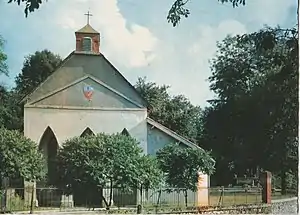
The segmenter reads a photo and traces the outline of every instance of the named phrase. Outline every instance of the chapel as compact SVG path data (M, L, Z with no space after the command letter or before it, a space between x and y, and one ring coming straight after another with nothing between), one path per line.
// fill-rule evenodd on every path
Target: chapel
M148 117L148 104L136 90L105 56L101 49L101 43L106 42L101 40L100 33L91 26L88 22L84 27L75 32L74 45L74 50L66 57L58 68L42 83L30 94L24 98L24 135L39 144L39 147L47 159L48 175L48 181L55 175L55 169L52 162L57 154L57 151L67 139L77 136L96 134L102 132L110 134L122 132L133 137L138 140L142 149L145 154L155 155L157 151L166 145L173 142L177 142L184 147L191 147L199 150L203 150L197 145L166 127ZM203 175L202 185L207 187L209 178L207 175ZM74 200L76 203L76 198L74 195ZM46 186L37 184L37 186Z

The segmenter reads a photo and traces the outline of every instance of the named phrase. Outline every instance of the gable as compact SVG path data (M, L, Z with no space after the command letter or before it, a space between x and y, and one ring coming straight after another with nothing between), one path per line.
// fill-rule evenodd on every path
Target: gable
M109 108L139 108L138 104L136 104L132 101L121 94L120 94L104 84L100 82L100 83L95 80L91 77L85 77L73 83L69 86L56 92L54 92L46 97L40 100L35 101L29 104L36 105L44 105L49 106L53 105L56 106L65 106L86 107ZM88 86L93 88L93 93L90 101L85 97L84 92L84 88Z
M39 86L33 93L26 97L27 103L40 99L52 92L61 88L62 88L78 79L87 75L90 75L94 77L107 85L116 91L121 93L131 100L146 108L147 104L146 101L142 98L132 85L123 77L102 54L98 55L88 54L82 54L73 52L66 58L60 67Z

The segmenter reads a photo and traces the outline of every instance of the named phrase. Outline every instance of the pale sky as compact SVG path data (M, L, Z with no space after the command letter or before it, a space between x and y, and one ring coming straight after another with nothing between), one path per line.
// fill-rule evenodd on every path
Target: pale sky
M10 78L0 77L0 81L5 83L9 86L13 86L14 77L20 72L25 56L39 50L47 49L64 57L75 49L75 37L74 32L86 24L86 18L85 13L89 10L93 15L90 22L93 27L101 33L101 51L124 76L134 85L138 77L144 77L159 84L166 84L172 86L170 91L173 95L182 94L189 98L193 104L203 106L207 105L206 100L213 98L213 94L209 89L209 84L207 80L211 73L208 62L213 56L216 50L216 42L221 40L228 34L235 35L254 31L263 27L264 25L290 27L295 25L297 21L296 11L297 7L297 0L248 0L246 6L233 9L230 4L223 5L216 0L190 0L189 6L191 13L190 18L182 20L179 26L174 28L166 19L167 13L173 1L169 0L52 0L44 2L38 11L30 14L28 18L24 17L23 8L13 4L6 4L5 1L0 1L0 33L6 41L5 50L8 56L8 63L10 71Z

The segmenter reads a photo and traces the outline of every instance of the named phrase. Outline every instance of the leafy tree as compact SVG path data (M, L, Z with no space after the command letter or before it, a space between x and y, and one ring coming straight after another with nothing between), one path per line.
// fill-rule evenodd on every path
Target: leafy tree
M22 112L21 106L18 103L20 99L19 97L14 91L10 90L3 86L0 86L0 102L1 100L0 107L0 125L1 125L5 128L11 130L17 130L22 131L23 127Z
M183 187L185 190L185 202L187 207L187 190L196 191L198 179L198 172L200 171L209 175L213 174L214 170L214 161L209 153L199 149L195 149L188 147L182 147L177 144L169 144L157 152L157 157L160 167L165 174L166 182L170 187L182 189Z
M23 106L20 102L22 98L26 95L30 93L42 82L51 74L61 61L60 57L54 54L47 50L44 50L40 52L35 52L35 54L25 57L25 61L23 66L22 71L16 78L16 89L8 90L5 86L0 86L0 96L1 100L0 107L0 121L1 125L8 129L23 131ZM0 55L0 63L1 61L1 53ZM1 40L0 42L0 48L1 46ZM3 61L3 65L5 65Z
M190 14L190 10L185 6L192 0L175 0L170 9L168 13L167 20L172 23L173 27L177 26L179 23L182 17L187 18ZM246 0L217 0L218 2L225 3L231 3L233 7L237 7L240 5L244 5L246 4Z
M143 190L148 189L156 188L160 186L163 181L163 174L159 167L159 165L156 158L149 155L144 155L140 158L138 170L140 171L138 179L138 187L140 191L140 200L142 200L143 192Z
M2 127L0 130L0 178L22 178L27 181L33 181L42 179L45 175L44 168L44 161L43 156L38 150L37 144L30 140L17 131L11 131L6 129Z
M103 195L102 198L107 208L111 207L113 188L119 188L125 191L129 191L138 188L138 182L141 182L140 186L153 186L159 179L155 179L155 175L159 176L159 175L154 162L150 158L141 156L142 150L139 146L137 141L130 136L119 134L108 135L103 133L100 133L95 136L91 136L69 139L59 151L57 160L58 164L58 170L59 174L58 185L64 188L67 192L71 193L79 187L83 187L87 190L94 192L94 190L100 191L109 184L110 192L110 196L107 200ZM147 179L144 174L151 177Z
M211 62L212 75L209 79L211 83L211 89L218 95L218 99L212 102L212 107L208 108L203 119L204 127L201 143L213 150L213 153L217 154L217 164L223 163L217 170L231 167L235 173L241 173L249 169L253 171L259 168L267 169L275 173L279 171L282 175L282 190L285 191L285 176L288 171L296 171L297 157L298 128L297 124L298 110L298 29L265 28L260 31L248 34L225 38L218 46L218 54Z
M7 56L4 52L3 47L4 49L4 40L1 36L0 34L0 74L3 74L8 75L8 67L6 63L7 57Z
M176 132L179 134L184 136L189 139L196 139L201 116L201 107L192 105L186 97L182 95L170 96L168 92L169 86L164 85L160 86L153 82L147 82L145 78L139 78L135 86L137 90L150 105L149 110L149 117L153 119Z
M186 4L192 0L175 0L170 10L169 11L167 18L168 22L172 23L174 27L179 24L179 22L181 19L181 17L185 17L187 18L190 13L189 9L185 8ZM8 3L16 2L18 5L23 4L25 4L25 7L24 12L26 17L28 16L29 12L32 12L39 8L42 3L42 0L9 0ZM247 0L216 0L222 3L230 3L235 7L239 6L240 5L245 5L246 1Z
M33 54L26 56L21 73L15 78L16 87L15 89L18 94L23 97L29 94L43 82L48 76L54 72L54 71L62 61L60 56L54 54L48 50L41 51L37 51Z

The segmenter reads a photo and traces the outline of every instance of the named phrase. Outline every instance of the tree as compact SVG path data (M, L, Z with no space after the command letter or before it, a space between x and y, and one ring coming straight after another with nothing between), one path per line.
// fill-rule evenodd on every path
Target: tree
M12 179L21 178L27 181L34 181L42 179L45 175L44 166L44 159L42 154L38 150L37 144L25 137L17 131L11 131L6 129L2 127L0 130L0 178L8 178Z
M166 179L166 183L172 188L185 189L185 202L187 207L187 190L196 191L198 179L198 175L199 171L209 175L213 174L214 170L214 161L209 153L199 149L195 149L188 147L182 147L177 144L169 144L157 152L157 157L160 167L165 174Z
M138 179L138 187L140 191L140 200L142 201L143 194L143 190L151 189L159 187L163 181L163 172L160 170L158 162L156 158L149 155L143 155L140 160L138 170L140 171Z
M34 54L26 56L21 73L15 79L16 86L15 91L22 97L26 96L39 86L49 75L51 75L58 66L62 61L60 56L54 54L48 50L41 51L36 51Z
M146 78L139 78L135 86L137 90L141 95L149 104L149 117L150 117L160 123L181 135L189 139L195 140L198 134L198 129L202 112L200 107L192 105L186 97L182 95L170 96L168 92L169 86L164 85L160 86L153 82L147 82Z
M190 13L189 9L185 7L190 0L175 0L169 11L167 18L168 22L172 23L174 27L179 24L181 17L183 17L187 18ZM42 4L42 0L9 0L8 3L12 3L13 2L19 4L17 5L25 4L25 8L24 11L26 18L30 12L34 12L37 8L38 10L41 4ZM247 0L216 0L222 3L230 3L235 7L239 6L240 5L245 5L246 1Z
M110 196L107 200L102 194L102 198L108 210L111 205L113 188L118 188L126 191L130 191L138 188L138 182L140 182L140 186L144 185L149 186L154 185L158 180L154 178L154 175L160 176L159 175L154 162L147 157L142 157L142 150L139 146L137 141L130 136L119 134L108 135L103 133L100 133L95 136L79 137L68 140L59 151L57 160L59 176L57 184L69 193L74 192L78 187L82 187L86 190L93 192L96 190L100 191L109 184L110 192ZM145 178L144 171L148 177L153 174L149 179Z
M192 0L175 0L175 1L172 5L168 13L167 20L172 23L173 27L177 26L179 23L182 17L188 18L187 17L189 16L190 12L190 10L185 6ZM244 5L246 4L246 0L217 0L218 2L225 3L231 3L233 7L237 7L240 5Z
M17 130L22 131L23 127L22 112L21 106L18 104L20 99L19 97L14 91L10 90L3 86L0 86L0 102L1 100L0 107L0 125L1 125L5 128L11 130Z
M217 163L224 162L220 169L229 165L235 173L241 173L249 169L253 171L259 168L268 169L274 173L281 172L282 176L282 189L285 190L285 174L289 171L296 171L297 155L297 145L298 93L298 33L297 29L266 28L254 33L225 38L218 46L217 56L211 62L212 75L209 79L211 83L211 89L218 95L218 99L212 102L212 107L208 108L203 120L204 128L201 142L205 145L210 147L217 156Z
M4 50L4 40L1 36L0 34L0 74L3 74L8 75L8 67L6 63L7 57L6 53L5 55L3 48Z

